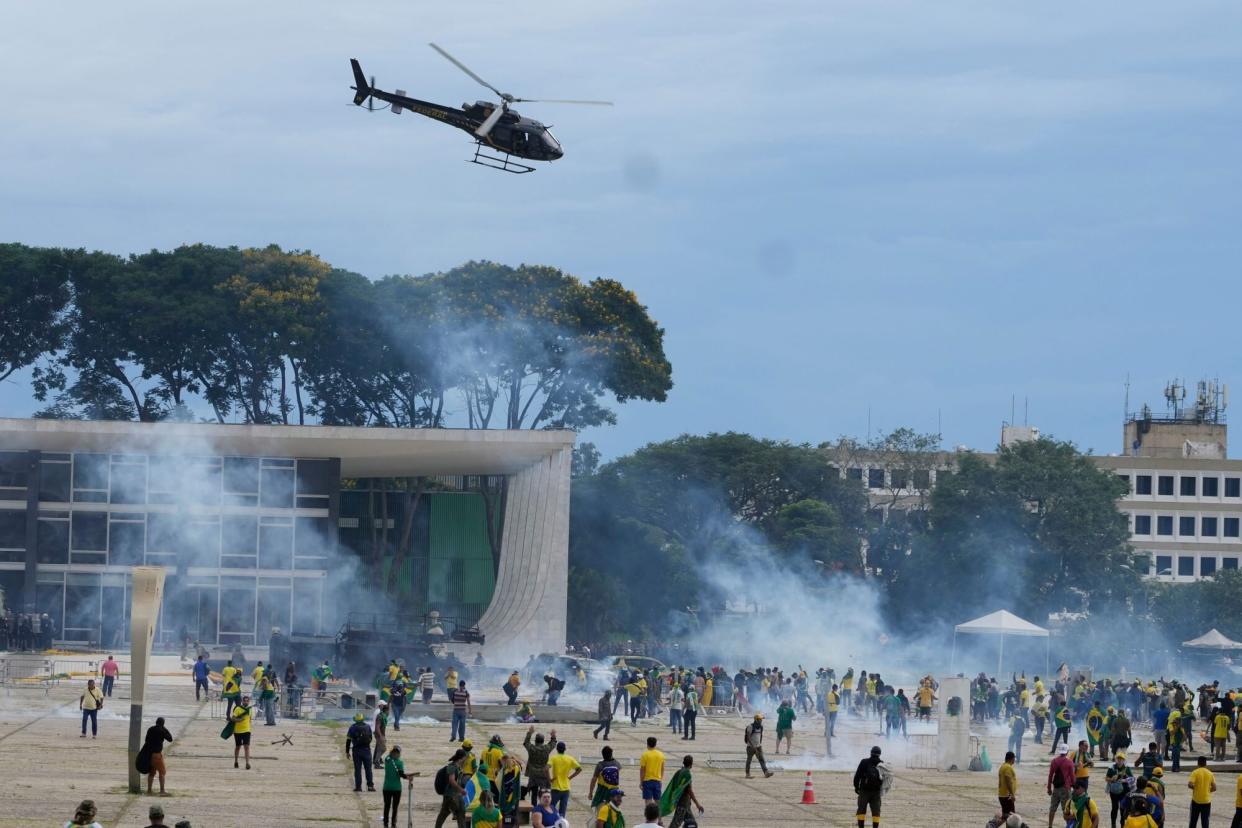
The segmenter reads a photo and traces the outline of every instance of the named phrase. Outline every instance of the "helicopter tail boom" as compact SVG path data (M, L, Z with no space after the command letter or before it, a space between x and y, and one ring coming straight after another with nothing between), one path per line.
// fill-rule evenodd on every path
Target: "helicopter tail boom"
M353 100L355 105L362 105L371 94L371 89L362 71L358 59L351 59L351 64L355 82L355 87L356 93Z

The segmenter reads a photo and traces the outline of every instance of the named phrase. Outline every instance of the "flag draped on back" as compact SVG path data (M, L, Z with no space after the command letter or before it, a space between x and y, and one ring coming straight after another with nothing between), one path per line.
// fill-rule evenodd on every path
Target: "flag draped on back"
M691 783L691 773L689 769L683 767L676 772L661 796L660 803L661 816L666 816L673 813L678 803Z
M471 811L478 806L482 792L491 790L490 782L483 772L477 770L474 774L467 778L464 784L465 796L464 795L466 811Z

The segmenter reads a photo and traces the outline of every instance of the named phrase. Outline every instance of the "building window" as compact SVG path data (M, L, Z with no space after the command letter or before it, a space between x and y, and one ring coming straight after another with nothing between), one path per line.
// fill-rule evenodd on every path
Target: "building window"
M908 489L909 471L905 469L893 469L890 474L891 484L891 488L898 490L903 490Z
M1152 495L1152 475L1135 475L1135 494L1140 495Z
M1206 577L1214 575L1216 571L1216 559L1210 557L1200 558L1200 575Z
M1172 576L1172 557L1168 555L1156 555L1156 575L1161 576Z
M1215 477L1204 477L1202 481L1202 497L1219 497L1219 478Z
M1171 536L1173 533L1173 520L1171 516L1157 516L1157 534L1160 535Z
M41 563L67 564L69 555L69 528L70 522L67 517L55 519L40 518L38 522L37 535L37 560Z
M1178 575L1185 577L1193 577L1194 573L1194 558L1190 557L1182 556L1178 558Z
M1218 521L1217 517L1201 517L1200 535L1207 537L1217 537Z
M1127 488L1127 492L1131 491L1130 490L1130 476L1127 474L1117 474L1116 476L1121 480L1125 482Z
M44 461L40 464L39 497L40 502L49 502L68 503L71 498L71 463L62 461L54 462Z
M1236 498L1242 495L1242 478L1234 477L1225 477L1225 497L1232 497Z
M883 468L868 468L867 481L868 488L873 489L880 489L884 487L885 472Z
M28 484L29 456L24 452L0 452L0 488L26 488Z
M106 512L74 512L72 516L71 529L71 548L76 551L103 552L107 550L107 529L108 517Z
M916 490L924 491L931 488L931 477L930 470L924 469L916 469L913 473L913 485Z
M1235 517L1227 517L1223 519L1223 537L1239 537L1239 518Z
M1178 532L1179 536L1194 536L1195 532L1195 518L1192 516L1180 516L1178 523Z
M1224 557L1222 560L1222 570L1238 570L1238 557Z
M1151 515L1136 515L1134 519L1134 534L1139 535L1151 535Z
M1172 496L1174 492L1174 478L1170 475L1162 475L1158 477L1158 494L1162 496Z
M862 481L862 469L857 467L851 467L846 470L846 476L848 480Z
M1180 496L1195 496L1197 488L1197 478L1183 475L1180 479Z

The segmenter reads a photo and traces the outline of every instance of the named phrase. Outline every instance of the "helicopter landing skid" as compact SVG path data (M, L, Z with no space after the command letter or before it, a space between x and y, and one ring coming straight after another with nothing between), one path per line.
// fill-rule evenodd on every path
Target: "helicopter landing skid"
M503 158L488 154L484 152L484 144L476 141L476 149L474 157L467 161L478 165L515 174L523 174L535 171L534 167L514 161L509 153L503 153Z

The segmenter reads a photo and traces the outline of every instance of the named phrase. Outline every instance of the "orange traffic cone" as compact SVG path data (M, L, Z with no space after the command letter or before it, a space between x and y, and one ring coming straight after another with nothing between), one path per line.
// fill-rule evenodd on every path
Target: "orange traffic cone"
M800 804L817 804L814 792L811 772L807 770L803 794Z

